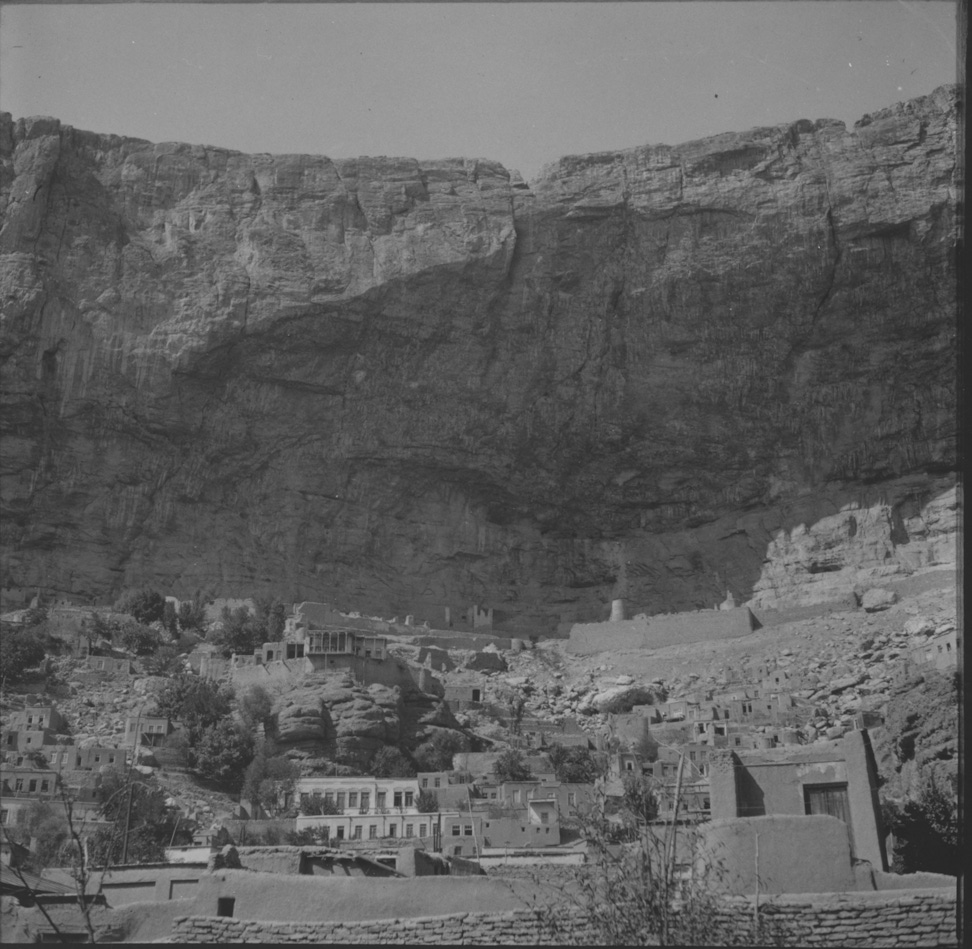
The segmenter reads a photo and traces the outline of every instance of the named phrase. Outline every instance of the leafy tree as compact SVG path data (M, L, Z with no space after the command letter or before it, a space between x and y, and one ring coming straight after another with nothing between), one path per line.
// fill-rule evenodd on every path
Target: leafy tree
M37 633L29 629L5 629L0 637L0 675L9 682L21 681L28 669L35 667L45 658L45 647Z
M267 618L266 639L267 642L278 642L282 640L284 634L286 618L286 607L282 602L276 601L271 608Z
M497 757L493 770L500 782L519 781L525 781L531 778L532 774L523 760L520 751L511 749L502 753Z
M22 626L26 629L33 629L44 625L48 619L48 611L40 607L31 607L24 611Z
M166 645L160 646L154 654L145 658L141 664L147 674L155 676L166 676L176 674L183 671L183 661L178 649L173 645Z
M623 805L631 822L642 825L654 820L657 816L659 811L657 790L651 779L639 774L625 774L622 779L623 793Z
M344 812L336 803L333 798L327 797L322 797L320 793L315 791L311 794L303 797L300 803L300 811L302 815L309 816L317 816L338 815Z
M278 755L270 755L265 744L261 744L255 756L247 768L244 777L241 796L260 805L273 817L286 807L285 803L292 794L301 774L300 766L289 758Z
M264 641L265 628L257 617L244 606L232 610L224 606L221 616L221 627L214 637L214 642L222 648L223 655L227 657L235 653L241 655L252 654Z
M885 825L894 834L894 845L891 857L891 870L896 873L933 872L958 876L961 870L958 811L956 788L943 787L931 770L923 779L914 798L899 805L889 802L885 803L882 814Z
M223 719L216 724L206 727L202 732L197 742L189 748L189 768L205 779L235 791L239 790L243 783L246 769L253 757L253 738L243 731L231 720Z
M439 807L437 796L432 792L424 789L420 791L416 800L416 807L420 813L438 813Z
M413 777L417 773L414 764L399 749L393 746L383 746L375 755L371 762L369 773L375 777Z
M266 725L272 724L273 716L273 700L261 685L253 685L238 699L238 708L245 724L251 731L259 725Z
M28 847L33 840L33 851L30 861L30 867L36 872L48 867L57 865L61 854L70 840L69 826L63 809L47 801L37 800L32 802L27 810L24 823L13 829L11 837Z
M159 633L154 629L136 622L125 622L113 632L113 640L127 650L140 655L147 655L153 653L161 644Z
M182 723L186 728L190 744L198 740L203 730L214 725L231 714L233 693L231 689L196 676L183 675L168 683L157 695L156 702L160 714Z
M202 631L205 623L205 608L198 590L192 599L181 602L178 612L179 625L182 631L194 630Z
M174 603L170 600L166 600L163 610L163 614L161 620L163 626L173 639L177 638L179 631L177 613Z
M163 616L165 601L161 594L148 588L143 588L139 590L127 590L116 602L114 606L115 611L131 614L139 623L146 624L161 620Z
M592 783L599 776L600 770L597 760L590 750L581 746L570 747L554 744L548 751L548 755L554 768L555 775L561 782Z
M446 731L436 731L432 738L418 747L413 754L420 770L431 771L444 771L452 769L452 762L454 754L468 750L468 740L459 733Z

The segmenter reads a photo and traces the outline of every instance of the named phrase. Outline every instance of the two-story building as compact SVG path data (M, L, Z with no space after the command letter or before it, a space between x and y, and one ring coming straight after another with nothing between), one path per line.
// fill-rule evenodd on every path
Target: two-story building
M159 715L140 715L129 717L126 722L125 741L127 746L137 745L155 747L163 745L168 737L174 730L173 724L168 717Z

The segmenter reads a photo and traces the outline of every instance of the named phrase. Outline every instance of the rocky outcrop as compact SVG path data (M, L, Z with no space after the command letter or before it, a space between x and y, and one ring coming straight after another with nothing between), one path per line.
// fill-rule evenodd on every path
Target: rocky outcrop
M827 571L854 585L873 568L910 570L951 557L955 508L935 506L954 484L954 247L956 89L943 89L863 118L852 131L832 120L804 121L688 143L563 158L528 188L494 162L244 155L217 148L147 142L75 130L52 119L0 120L0 357L3 367L2 569L7 584L103 597L148 580L173 594L251 595L260 592L442 622L444 606L492 606L496 626L538 632L563 622L604 618L610 599L623 595L636 613L712 606L726 595L790 603ZM889 525L885 539L863 524L860 510Z
M367 687L356 686L350 678L320 674L306 676L278 698L274 706L276 724L275 741L284 752L294 752L309 759L323 759L365 767L380 748L390 745L412 749L429 738L439 729L458 729L459 725L445 704L434 695L375 684Z

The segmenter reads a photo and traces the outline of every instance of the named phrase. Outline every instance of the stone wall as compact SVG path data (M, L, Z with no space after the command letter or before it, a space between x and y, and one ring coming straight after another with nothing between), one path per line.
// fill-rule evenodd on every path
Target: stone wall
M565 927L579 944L596 944L598 936L589 922L578 909L558 913L556 931L534 909L499 912L471 912L437 916L360 921L277 922L206 916L177 917L170 935L173 941L191 943L275 942L436 945L447 944L510 945L563 944ZM896 893L795 895L765 899L759 906L765 919L788 927L796 944L810 946L868 947L957 946L955 890L943 889L894 892ZM749 925L753 916L752 899L725 898L718 914L726 924Z
M671 645L730 639L748 635L758 624L749 609L744 607L731 610L708 610L641 617L629 620L574 624L570 631L568 650L572 653L582 655L621 649L656 649Z
M408 919L303 923L250 921L224 917L183 917L175 921L171 935L172 941L189 943L279 942L283 943L456 945L463 944L490 945L517 945L560 944L563 938L560 928L555 929L544 922L535 911L523 909L497 913L475 912ZM591 925L576 912L573 929L582 944L592 944L595 935Z

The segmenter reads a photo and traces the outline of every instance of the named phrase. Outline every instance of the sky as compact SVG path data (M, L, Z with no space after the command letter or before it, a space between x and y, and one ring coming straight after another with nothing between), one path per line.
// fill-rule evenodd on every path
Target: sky
M607 2L592 3L416 3L186 4L148 3L8 5L0 7L0 108L18 117L48 114L78 128L148 139L214 145L249 152L325 154L333 159L368 155L491 158L532 179L544 164L565 155L664 143L671 145L727 131L826 117L852 123L863 115L957 80L955 3L942 0L775 0L771 2Z

